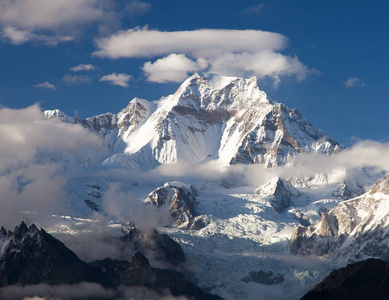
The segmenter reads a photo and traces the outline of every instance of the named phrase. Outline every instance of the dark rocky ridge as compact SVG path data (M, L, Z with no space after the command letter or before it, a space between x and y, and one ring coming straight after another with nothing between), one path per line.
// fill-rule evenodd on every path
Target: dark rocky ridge
M186 280L182 274L174 271L159 269L151 267L147 258L138 252L132 257L131 262L114 260L108 258L90 263L83 262L69 249L62 243L49 234L33 225L28 228L23 221L13 232L6 231L3 227L0 231L0 247L5 249L1 252L0 265L0 287L15 285L19 286L30 285L35 285L43 283L51 285L67 285L88 282L101 284L105 288L116 289L120 286L130 286L145 287L160 292L168 290L174 296L182 295L192 299L221 299L220 297L205 293L193 284Z
M389 299L389 263L376 259L370 259L363 261L347 265L345 268L332 271L322 282L317 285L300 300L320 300L329 299L346 300L350 299L357 300L383 300Z

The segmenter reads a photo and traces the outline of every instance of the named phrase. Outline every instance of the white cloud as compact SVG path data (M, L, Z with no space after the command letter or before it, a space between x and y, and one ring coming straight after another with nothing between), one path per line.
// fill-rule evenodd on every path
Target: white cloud
M280 77L285 76L294 76L299 81L304 80L308 74L316 72L311 70L301 62L300 62L296 56L293 57L284 55L270 50L264 50L253 53L245 53L237 54L227 53L219 56L214 59L210 60L210 72L218 74L234 76L244 76L253 74L259 77L271 77L274 81L274 85L277 86L280 82Z
M142 68L146 75L148 81L163 83L164 82L180 82L188 77L188 73L196 71L203 70L208 67L208 63L203 59L199 59L196 61L191 60L182 54L170 54L169 56L159 59L153 63L151 62L146 62Z
M145 27L121 31L109 37L96 40L98 50L93 54L97 56L112 58L158 57L165 56L154 61L147 61L142 68L148 80L156 82L179 82L185 79L189 73L200 70L216 74L245 77L251 76L268 77L272 79L275 87L279 86L282 77L293 77L300 81L304 80L307 76L318 72L307 67L295 56L288 56L278 52L287 46L288 39L280 34L255 30L239 30L203 29L188 31L162 32Z
M263 12L265 6L264 3L259 3L261 4L252 5L246 8L242 11L243 13L252 14L259 14Z
M345 85L346 88L357 87L362 87L364 86L364 82L360 79L356 77L351 77L347 79L344 85Z
M7 40L11 43L15 45L19 45L28 42L33 42L42 43L49 46L55 46L62 42L69 42L73 40L73 36L51 36L39 34L36 34L29 30L21 30L11 26L7 26L2 29L0 33L1 37Z
M113 74L106 75L99 79L103 82L103 81L108 82L113 85L117 85L123 87L128 87L129 85L129 81L133 78L131 75L120 73L121 74L115 73L111 73Z
M279 50L284 48L287 43L287 38L280 34L256 30L234 30L212 29L202 29L190 31L184 31L166 32L154 30L150 30L146 28L137 28L119 32L106 38L96 39L98 50L93 54L100 57L119 58L150 57L167 55L173 53L182 53L197 58L206 58L213 57L228 52L236 53L241 52L254 52L267 49Z
M101 140L80 125L66 124L56 120L46 120L38 105L18 110L4 108L0 109L0 135L2 141L0 145L0 188L1 192L0 203L0 219L3 225L11 228L21 222L20 210L27 211L36 211L41 214L62 212L64 191L66 184L66 179L61 165L53 161L52 157L64 157L68 161L76 159L79 166L89 158L82 154L91 149L101 149Z
M0 3L0 23L7 25L25 29L56 29L62 26L76 25L78 24L92 21L103 18L104 12L100 0L57 0L53 1L43 0L2 0Z
M98 67L94 66L91 64L79 64L79 65L72 67L70 70L74 72L89 71L93 71L98 70Z
M35 88L44 88L54 90L56 90L56 86L55 85L50 83L50 82L47 81L39 84L34 85Z
M90 77L82 75L77 75L65 74L61 80L62 81L70 85L74 85L87 83L90 82Z
M128 3L121 3L115 0L0 0L0 25L11 43L18 45L24 42L32 40L48 45L56 45L66 37L66 41L80 35L85 27L94 24L98 24L97 28L100 34L108 34L119 28L123 18L126 16L132 17L145 14L151 7L150 3L138 1L132 1ZM13 28L13 30L7 29L8 28Z

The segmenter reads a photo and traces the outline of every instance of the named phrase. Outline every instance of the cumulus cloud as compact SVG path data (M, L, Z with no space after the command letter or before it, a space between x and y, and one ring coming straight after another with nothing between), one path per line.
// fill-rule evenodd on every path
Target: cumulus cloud
M117 85L123 87L128 87L129 85L129 81L133 78L131 75L122 73L111 73L113 74L109 74L102 77L100 79L101 82L108 82L113 85Z
M316 71L310 69L301 62L300 62L296 56L288 56L269 50L263 50L263 51L252 53L246 53L236 54L228 53L217 57L210 62L210 72L218 74L234 76L244 76L247 74L253 74L259 77L263 77L267 76L274 79L274 85L277 86L280 82L280 78L283 76L295 76L299 82L300 81L304 80L308 74L314 73Z
M177 53L189 55L195 58L206 58L213 57L228 52L250 52L268 49L279 50L284 48L287 43L287 38L280 34L257 30L234 30L212 29L202 29L190 31L179 31L169 32L154 30L150 30L146 27L142 28L137 28L119 32L106 38L97 39L96 42L98 49L94 54L96 56L112 58L123 58L146 57L161 56L173 53Z
M76 75L66 74L62 77L61 81L62 81L69 85L75 85L82 84L90 82L90 77L82 75Z
M257 4L249 6L242 11L243 13L250 14L261 14L263 11L265 7L264 3L259 3L261 4Z
M180 82L188 77L188 73L196 71L203 70L207 68L208 64L206 60L201 58L196 61L194 61L188 58L183 54L170 54L169 56L159 59L154 62L146 62L142 68L147 77L148 81L163 83L164 82Z
M54 158L64 156L69 162L73 159L82 160L81 152L90 148L101 149L101 140L79 125L67 124L54 120L45 120L44 115L37 105L19 110L4 108L0 109L0 134L2 141L0 148L0 189L2 193L0 200L0 219L2 224L11 228L21 221L20 211L35 211L40 213L51 212L57 212L63 208L62 201L64 194L63 190L66 184L66 179L63 175L64 169ZM81 160L76 162L81 164Z
M94 66L91 64L80 64L76 66L75 66L70 69L73 72L90 71L94 71L99 69L98 67Z
M363 87L365 83L360 79L356 77L349 77L344 84L346 88L359 87Z
M96 40L98 50L94 52L94 56L106 57L114 59L120 58L151 57L166 56L153 61L146 62L142 68L148 80L156 82L179 82L186 78L188 73L201 70L222 75L239 76L244 77L248 76L269 77L273 79L275 88L279 85L282 77L294 77L299 81L303 80L310 74L317 74L318 72L308 68L295 56L288 56L278 52L287 46L288 39L280 34L256 30L234 30L212 29L201 29L190 31L184 31L166 32L139 27L134 29L119 32L106 38Z
M34 87L37 88L43 88L47 89L56 90L56 86L55 85L50 83L50 82L47 81L39 84L35 84Z
M65 42L69 42L73 40L73 36L52 36L40 34L36 34L29 30L21 30L11 26L7 26L1 30L0 34L3 39L8 40L11 44L18 45L28 42L42 43L48 46L56 46L60 43Z

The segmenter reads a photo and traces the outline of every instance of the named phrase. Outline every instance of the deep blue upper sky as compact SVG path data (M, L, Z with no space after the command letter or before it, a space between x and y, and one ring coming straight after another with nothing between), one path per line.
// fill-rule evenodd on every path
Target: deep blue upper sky
M247 29L267 31L280 34L289 40L288 45L276 52L291 58L296 55L299 61L310 70L302 81L297 80L297 73L290 77L280 74L280 84L275 88L273 77L264 75L257 69L260 87L274 100L298 109L304 117L345 145L350 145L355 138L385 141L389 140L387 114L389 110L388 96L389 86L389 19L387 15L389 4L384 1L250 1L243 0L221 1L166 0L162 1L108 1L111 5L99 6L101 0L84 0L85 4L98 9L104 17L85 17L84 22L68 19L57 25L53 20L43 25L35 20L23 22L24 15L35 8L16 7L11 0L0 9L0 23L2 30L0 44L0 106L20 108L39 102L44 110L58 108L68 114L87 117L109 111L118 113L134 96L154 100L177 90L178 82L161 83L148 81L147 76L141 69L146 61L153 62L170 54L166 53L144 57L116 58L91 56L97 49L96 40L102 37L109 37L121 30L145 26L158 32L170 31L193 31L197 29L234 29L243 31ZM128 87L108 84L113 81L98 81L104 76L113 73L121 73L133 76L128 82ZM90 64L99 68L93 71L74 72L69 69L80 64ZM73 36L73 41L47 44L50 37L66 36ZM192 55L188 49L184 54L195 63L200 56ZM54 86L36 87L46 81ZM11 15L12 11L21 10L20 16ZM175 48L170 52L180 54ZM39 0L40 4L50 0ZM20 40L20 31L24 34ZM234 37L229 43L234 44Z

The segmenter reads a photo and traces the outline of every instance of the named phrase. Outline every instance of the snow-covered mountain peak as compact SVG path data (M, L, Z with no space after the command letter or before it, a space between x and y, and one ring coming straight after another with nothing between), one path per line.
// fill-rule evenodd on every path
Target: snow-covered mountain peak
M55 110L46 110L43 112L44 116L44 118L49 119L58 119L66 123L73 123L75 119L67 115L63 112L58 109L53 109Z
M290 109L282 104L269 101L265 92L259 89L256 76L248 79L196 73L183 82L175 93L152 102L143 99L135 98L118 114L108 113L83 120L67 118L58 111L46 112L47 118L56 117L68 122L79 123L102 136L107 144L107 148L111 150L112 155L104 161L104 165L112 165L135 169L150 169L162 164L183 161L193 164L214 160L226 165L239 163L248 164L264 164L268 167L285 164L293 159L299 152L317 152L330 155L340 150L338 143L306 120L294 109Z
M202 109L209 110L226 110L231 111L261 103L269 103L265 93L259 89L257 79L258 78L254 77L248 79L210 74L201 74L195 73L181 84L181 85L173 95L166 100L171 102L172 106L184 106L198 110Z

